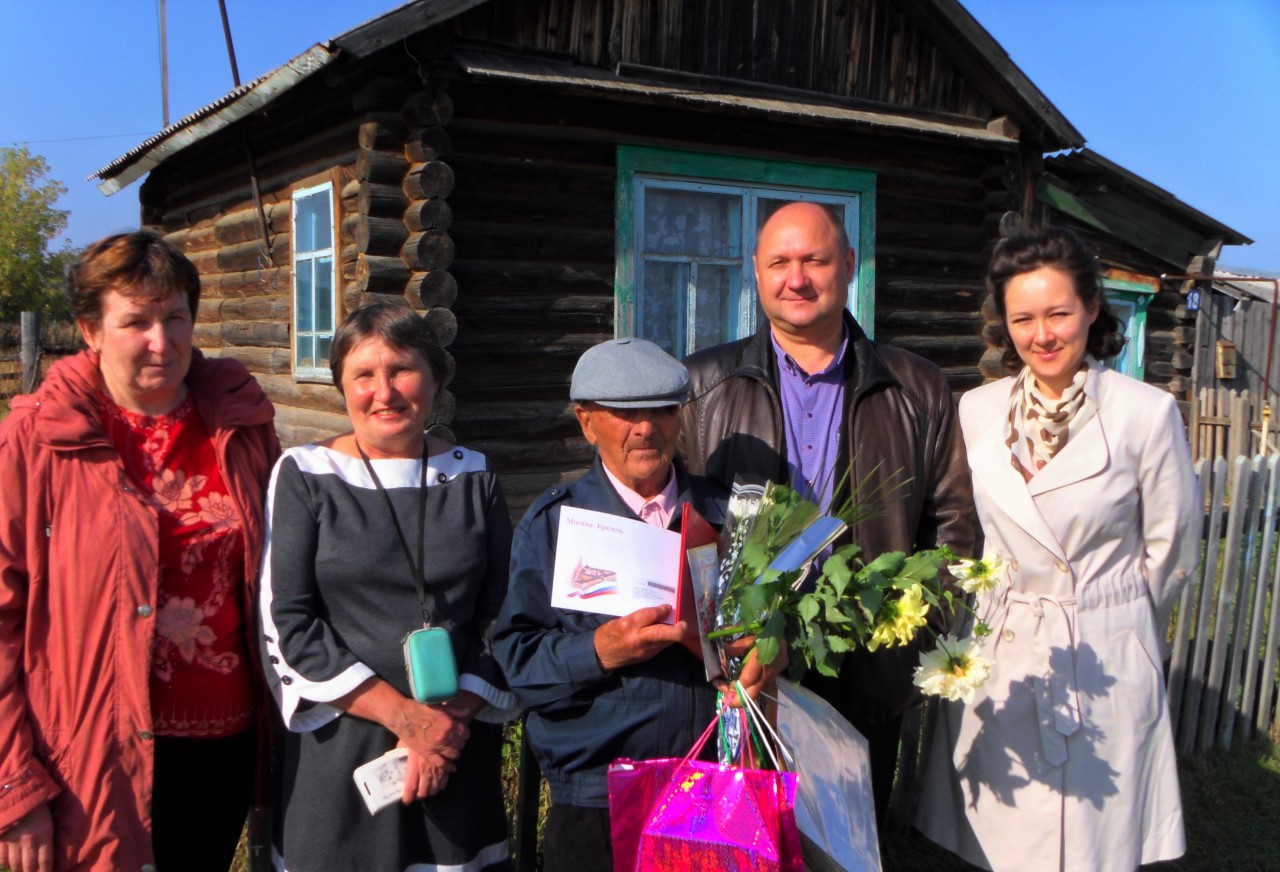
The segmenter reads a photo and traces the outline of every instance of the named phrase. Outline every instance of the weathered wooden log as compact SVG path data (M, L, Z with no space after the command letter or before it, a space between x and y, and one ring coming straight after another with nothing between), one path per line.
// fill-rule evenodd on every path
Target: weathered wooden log
M218 240L215 234L215 225L211 223L205 223L198 226L179 230L165 234L165 238L189 257L197 252L215 249L218 245Z
M449 134L445 128L438 126L428 126L411 131L404 145L406 158L415 163L433 161L450 154L451 150L451 142Z
M411 95L403 102L402 113L411 126L447 126L453 117L453 101L444 90L420 91Z
M356 210L359 214L376 217L400 218L409 204L409 199L400 185L389 185L364 182L358 184L356 200Z
M410 166L403 182L403 192L412 200L421 200L435 198L444 199L452 192L455 180L452 168L442 161L436 160Z
M223 300L219 298L207 298L202 295L202 299L198 305L194 320L196 324L209 323L217 322L222 320L221 311L221 305Z
M202 280L202 298L228 298L287 292L291 287L291 266L284 266L265 270L253 270L210 275L205 275Z
M590 466L596 449L579 436L575 438L570 437L554 441L554 451L548 451L548 441L517 438L476 440L468 438L467 445L491 458L501 457L505 468L529 470L540 468L558 469L567 466ZM460 421L456 423L460 427L465 426L465 421Z
M406 296L409 300L425 309L439 306L452 307L457 299L458 290L457 283L452 273L445 270L433 270L431 271L414 273L407 286Z
M262 296L225 299L221 301L220 316L223 320L234 321L279 321L287 323L292 319L292 294L276 294Z
M334 385L323 382L298 382L290 374L263 374L256 377L275 405L337 413L345 415L345 409L340 392Z
M403 295L391 293L373 293L356 290L349 286L344 290L343 299L345 311L350 312L374 302L393 302L406 303L410 302Z
M203 349L220 348L223 344L221 336L221 322L202 323L196 322L193 329L193 341L196 346Z
M1014 190L1017 186L1017 170L1010 164L1002 163L988 167L980 176L980 181L986 190Z
M409 133L408 127L401 114L390 112L372 112L361 121L358 130L358 144L363 149L390 151L403 148Z
M275 426L283 447L287 448L303 444L327 439L351 429L350 419L345 413L293 407L276 401L276 411ZM332 391L331 386L325 389Z
M468 284L469 292L450 305L456 314L464 323L483 324L485 329L503 328L518 329L532 324L555 323L558 330L569 332L607 332L613 328L616 302L612 295L557 294L553 291L525 292L523 288L517 295L495 292Z
M360 254L356 263L356 277L351 290L375 293L403 294L408 281L412 274L410 269L401 258Z
M357 253L377 255L393 256L398 254L409 235L409 231L402 220L394 218L378 218L361 215L353 215L344 220L344 234L349 223Z
M257 347L251 346L237 346L228 356L233 356L242 363L253 373L260 374L272 374L289 373L291 369L291 351L287 348Z
M453 240L447 233L430 231L411 234L401 249L401 257L404 264L410 269L424 271L447 269L453 260L455 252Z
M224 345L238 345L288 348L290 344L290 331L291 327L289 323L254 321L225 321L220 322L220 334Z
M219 218L213 223L214 233L218 243L224 246L247 242L255 242L260 240L259 217L256 209L250 208L230 212ZM263 204L267 220L267 229L269 238L287 229L290 218L291 206L289 202Z
M404 103L410 87L399 77L379 77L366 83L352 94L352 105L357 113L384 111L395 111Z
M402 183L410 165L401 152L384 151L361 149L355 164L354 171L357 179L362 182L393 185Z
M441 389L434 400L428 422L432 424L450 424L456 419L457 405L454 395L447 389Z
M286 266L290 263L291 249L289 236L281 235L272 240L273 246L270 252L264 252L259 242L247 242L223 247L217 251L216 261L219 272L240 272L265 268Z
M423 316L433 330L442 346L447 347L451 345L457 336L457 322L456 317L450 309L442 307L435 307L427 310Z
M447 231L452 223L452 210L448 203L443 199L414 200L405 211L403 222L408 229L414 231L426 231L430 230Z

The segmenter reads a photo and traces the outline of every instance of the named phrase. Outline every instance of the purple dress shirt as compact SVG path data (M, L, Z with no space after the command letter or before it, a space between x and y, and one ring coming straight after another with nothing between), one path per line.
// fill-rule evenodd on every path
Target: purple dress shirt
M786 429L787 457L792 487L802 496L811 496L824 512L828 511L837 482L835 471L839 448L840 420L843 404L844 361L848 338L846 331L835 357L827 367L818 373L808 374L780 347L775 337L771 336L778 366L780 396Z

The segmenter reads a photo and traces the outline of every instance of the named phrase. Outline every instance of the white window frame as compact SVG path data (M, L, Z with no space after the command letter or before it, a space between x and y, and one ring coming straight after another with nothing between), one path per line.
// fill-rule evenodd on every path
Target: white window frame
M328 205L331 228L329 248L299 250L297 245L298 233L293 234L291 308L292 318L290 359L294 380L332 382L332 375L328 366L303 366L299 364L300 340L307 339L316 342L325 338L332 339L339 319L338 296L338 261L336 243L338 236L337 218L333 195L334 187L331 181L293 191L291 197L291 228L298 227L298 209L300 201L325 193ZM298 321L300 287L298 281L299 271L305 269L313 272L311 310L313 317L317 310L315 293L319 283L314 280L315 264L325 257L329 257L330 285L333 298L329 303L333 326L326 330L301 330Z

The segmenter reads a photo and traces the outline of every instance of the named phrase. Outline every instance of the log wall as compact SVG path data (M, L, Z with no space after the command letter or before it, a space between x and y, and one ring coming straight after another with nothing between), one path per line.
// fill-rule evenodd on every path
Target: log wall
M208 356L231 355L245 363L267 390L277 408L277 428L285 446L330 436L349 427L339 393L332 385L295 381L291 365L292 289L291 195L295 189L332 181L337 229L338 317L372 299L403 298L426 316L447 349L458 332L452 308L458 289L449 268L454 255L448 199L453 183L452 169L440 158L448 149L447 121L452 113L447 93L414 65L402 59L311 81L288 96L283 106L195 146L153 172L143 188L144 222L161 227L198 267L203 281L202 303L197 316L196 343ZM433 409L431 431L451 439L456 402L446 388ZM250 155L261 193L261 206L252 198Z
M207 353L235 355L259 377L276 404L282 441L292 444L329 435L347 426L338 393L331 385L297 383L290 370L290 192L325 177L335 182L342 309L389 295L405 297L428 317L447 346L456 375L438 406L434 426L490 456L516 515L547 485L578 475L591 460L567 399L571 370L581 352L614 334L614 191L618 143L858 168L877 175L875 331L878 339L918 352L942 365L957 393L982 382L981 274L992 241L1021 199L1023 165L1014 146L982 146L881 129L865 132L819 120L800 122L752 117L743 110L707 111L576 95L541 86L474 82L450 70L446 46L434 39L410 39L412 52L390 51L295 89L264 115L198 144L154 171L143 190L144 214L184 247L205 276L205 298L196 338ZM588 1L573 18L573 39L606 57L621 26ZM244 156L249 141L263 192L267 245L263 246ZM502 26L483 19L514 4L499 2L459 24L459 32L503 36ZM568 7L552 2L515 18L538 18L550 38L552 18ZM980 105L925 99L920 105L981 113ZM881 36L902 27L876 18ZM636 56L638 41L626 56L636 63L663 60ZM878 86L889 90L894 75L885 75ZM742 74L730 64L716 74Z
M1013 154L928 141L767 122L755 118L682 112L641 104L616 104L512 86L481 85L461 80L450 85L455 114L449 127L456 184L451 199L456 260L458 339L453 348L459 360L457 430L463 440L499 460L510 503L522 506L549 484L578 475L591 459L567 400L572 367L583 350L613 335L616 147L621 142L867 168L877 174L876 259L876 334L879 339L921 353L943 367L957 392L981 383L981 269L1002 217L1016 200L1019 181Z

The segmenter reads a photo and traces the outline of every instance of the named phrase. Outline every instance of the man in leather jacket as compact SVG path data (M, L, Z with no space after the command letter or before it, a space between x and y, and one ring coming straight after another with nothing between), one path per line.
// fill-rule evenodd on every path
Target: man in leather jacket
M684 361L691 375L689 403L682 407L678 453L690 471L732 486L735 479L774 480L822 497L825 505L841 505L853 483L862 497L881 491L891 493L881 513L854 526L852 536L867 561L886 551L912 551L944 544L963 557L972 553L977 525L966 456L948 383L937 366L904 350L872 343L845 309L855 258L840 222L823 205L799 202L780 207L761 227L754 261L761 306L768 320L754 336L697 352ZM920 699L911 681L920 648L912 646L848 655L838 678L807 680L868 738L878 821L884 819L896 764L902 713Z

